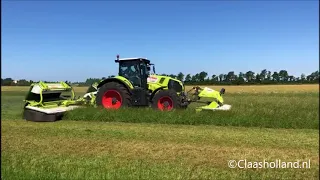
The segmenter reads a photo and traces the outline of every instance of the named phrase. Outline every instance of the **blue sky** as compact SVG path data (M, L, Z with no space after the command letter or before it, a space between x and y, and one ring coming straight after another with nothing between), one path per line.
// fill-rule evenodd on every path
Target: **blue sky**
M271 71L288 70L289 74L299 76L303 73L308 74L319 69L319 6L317 1L206 1L199 2L193 1L177 1L173 2L165 1L121 1L115 2L109 1L2 1L2 78L11 77L15 79L50 80L60 80L83 81L90 76L99 78L117 73L118 68L114 61L118 53L122 57L147 57L156 64L157 73L172 73L176 74L180 71L193 74L205 70L209 75L225 73L232 71L236 73L250 71L259 72L265 68Z

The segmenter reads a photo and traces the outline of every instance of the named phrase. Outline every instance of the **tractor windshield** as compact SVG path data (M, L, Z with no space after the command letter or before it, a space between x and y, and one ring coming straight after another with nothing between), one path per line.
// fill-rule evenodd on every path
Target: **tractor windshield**
M120 64L119 75L124 77L128 79L134 85L132 86L136 86L141 87L141 77L143 77L146 72L145 71L144 63L141 63L141 64L137 61L121 61Z

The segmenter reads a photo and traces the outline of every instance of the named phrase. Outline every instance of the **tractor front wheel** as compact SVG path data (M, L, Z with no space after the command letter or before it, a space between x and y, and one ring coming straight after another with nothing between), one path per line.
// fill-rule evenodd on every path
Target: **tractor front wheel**
M176 92L172 90L160 90L160 91L156 93L152 100L152 108L157 109L163 111L167 110L168 111L173 110L171 109L176 109L180 108L179 98Z
M118 109L121 107L130 106L131 104L131 97L127 89L122 85L116 82L105 83L101 88L99 88L96 98L96 102L97 106L101 106L107 109Z

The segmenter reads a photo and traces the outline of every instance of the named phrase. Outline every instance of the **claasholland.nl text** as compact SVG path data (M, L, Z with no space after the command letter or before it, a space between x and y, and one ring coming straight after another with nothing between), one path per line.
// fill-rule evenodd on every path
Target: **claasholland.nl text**
M267 160L259 161L248 161L245 159L243 160L239 160L237 163L237 167L240 168L306 168L306 169L310 168L310 160L306 161L300 161L300 160L288 162L286 161L282 161L279 159L278 159L274 161L265 161Z

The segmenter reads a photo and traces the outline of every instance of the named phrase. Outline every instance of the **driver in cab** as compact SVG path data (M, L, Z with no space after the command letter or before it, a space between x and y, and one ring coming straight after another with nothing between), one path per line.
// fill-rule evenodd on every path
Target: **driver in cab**
M139 69L137 65L133 65L128 67L123 71L124 78L125 76L133 85L134 86L140 86L141 84L140 73Z

